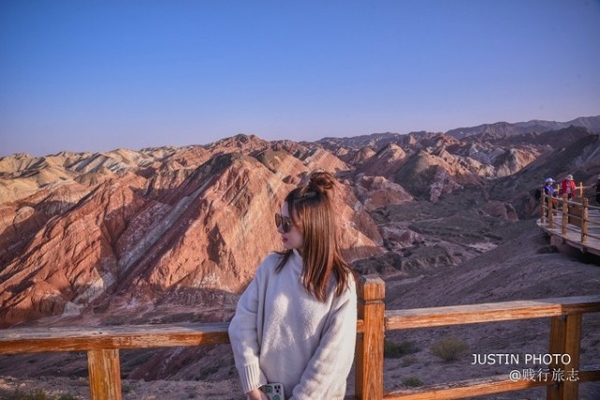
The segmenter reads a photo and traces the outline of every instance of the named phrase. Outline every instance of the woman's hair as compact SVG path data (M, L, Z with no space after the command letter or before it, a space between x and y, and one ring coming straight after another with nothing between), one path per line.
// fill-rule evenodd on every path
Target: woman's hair
M333 204L331 196L335 186L335 178L329 172L318 171L311 173L309 182L292 190L285 198L292 221L301 232L303 237L302 253L303 265L302 283L309 293L313 294L319 301L325 301L328 286L332 273L336 280L336 288L335 295L339 296L349 284L349 276L354 273L349 266L342 258L337 239L337 226ZM276 269L278 273L292 254L292 250L288 250L283 256Z

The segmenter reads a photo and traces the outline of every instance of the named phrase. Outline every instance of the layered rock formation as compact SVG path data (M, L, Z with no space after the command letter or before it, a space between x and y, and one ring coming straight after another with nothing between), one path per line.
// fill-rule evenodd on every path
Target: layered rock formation
M334 171L349 168L345 163L325 150L316 147L298 158L284 150L270 150L270 144L255 137L242 135L215 143L205 148L153 149L137 153L121 150L108 154L85 154L53 157L60 172L52 183L43 181L33 193L12 191L11 200L2 204L0 233L2 267L0 271L0 319L3 327L50 315L72 315L98 312L111 313L135 309L146 310L160 304L202 306L211 291L239 293L253 276L256 267L267 253L279 249L278 238L272 215L280 208L284 196L312 170L322 168ZM350 260L380 253L381 238L374 223L366 214L350 188L340 185L339 200L336 207L343 223L340 228L344 253ZM13 183L28 178L36 165L45 169L47 160L33 160L17 155L12 163L14 170L5 172ZM5 166L11 160L3 159Z
M403 275L457 265L495 246L491 228L537 214L533 191L547 175L558 179L570 172L587 185L600 173L599 137L583 128L571 128L557 132L506 134L483 140L481 135L450 135L420 132L408 135L384 134L342 139L328 138L318 142L266 141L251 135L240 135L203 146L170 147L95 153L64 153L38 158L20 154L0 159L0 326L5 327L50 316L66 318L88 317L99 323L116 323L118 314L130 322L153 322L158 310L181 309L212 310L191 318L211 320L227 319L238 293L244 288L265 254L280 249L272 215L278 210L285 195L315 169L321 168L335 173L340 182L336 206L344 254L361 271Z

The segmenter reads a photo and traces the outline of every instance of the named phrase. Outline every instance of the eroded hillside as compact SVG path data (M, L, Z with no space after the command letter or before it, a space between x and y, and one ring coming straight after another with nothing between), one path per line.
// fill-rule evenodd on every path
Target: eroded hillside
M404 135L380 134L360 138L328 139L319 142L265 141L254 136L240 135L204 146L151 148L138 151L122 150L106 153L64 153L38 158L20 154L0 159L0 322L3 327L18 326L107 325L229 320L239 295L265 254L278 249L278 238L272 217L287 192L305 179L308 172L320 168L334 172L340 181L338 208L344 253L359 274L377 273L387 281L390 307L400 308L513 299L535 296L587 294L598 276L596 269L586 269L582 275L559 276L564 282L553 286L548 279L535 280L542 263L553 263L556 277L563 258L538 238L529 221L539 213L534 191L548 175L558 180L571 172L589 195L600 171L600 136L578 127L565 130L490 136L468 135L464 137L432 133ZM123 356L123 376L133 379L169 379L200 380L230 385L234 367L228 348L142 350ZM21 369L14 369L14 360L0 364L0 374L86 376L85 359L66 363L71 355L16 356ZM492 257L507 251L514 253L509 265ZM390 374L402 373L402 365L389 365ZM520 261L532 267L519 275ZM591 279L587 286L577 284L581 276ZM582 292L561 290L569 285L580 288ZM55 364L70 365L56 371Z
M136 315L139 322L165 304L199 308L195 319L219 320L227 317L236 296L251 278L258 263L268 253L278 249L277 231L270 220L287 192L302 181L308 172L320 168L334 172L340 181L338 209L344 253L361 272L385 271L406 276L419 271L453 267L498 245L493 232L496 227L535 215L534 189L549 174L557 178L570 172L586 184L600 172L599 135L575 127L561 131L496 137L485 142L481 136L468 136L462 140L442 134L422 133L408 135L382 134L360 139L328 139L316 143L285 141L266 142L255 136L240 135L203 146L153 148L139 151L119 150L108 153L62 153L37 159L21 154L0 159L0 322L3 327L47 317L84 318L99 324L118 315Z

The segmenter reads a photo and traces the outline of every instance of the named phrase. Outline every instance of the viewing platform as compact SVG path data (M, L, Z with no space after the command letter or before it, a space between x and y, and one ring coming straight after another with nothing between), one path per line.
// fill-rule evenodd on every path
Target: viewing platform
M600 207L590 206L587 198L577 198L571 201L567 200L566 196L562 198L552 198L542 194L541 199L541 215L537 222L538 226L551 236L551 244L560 247L565 245L578 250L584 253L590 253L600 257Z

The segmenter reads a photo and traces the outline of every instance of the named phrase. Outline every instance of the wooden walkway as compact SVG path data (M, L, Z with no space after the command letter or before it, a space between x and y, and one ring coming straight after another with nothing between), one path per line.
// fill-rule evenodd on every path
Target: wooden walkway
M556 245L567 245L579 250L584 253L591 253L600 256L600 208L596 207L589 207L588 212L588 220L587 233L582 243L582 230L578 224L572 223L567 223L566 228L566 233L563 233L563 228L562 224L563 218L563 212L558 209L553 217L553 227L550 227L547 217L542 224L541 218L537 220L537 225L551 236L551 242Z

